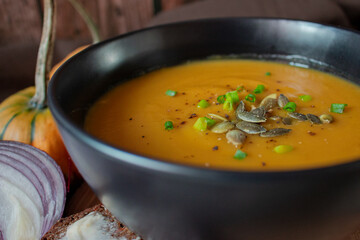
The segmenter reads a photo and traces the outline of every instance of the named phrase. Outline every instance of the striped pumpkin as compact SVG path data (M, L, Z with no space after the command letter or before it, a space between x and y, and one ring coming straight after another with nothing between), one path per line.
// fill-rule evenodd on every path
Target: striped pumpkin
M35 87L29 87L10 96L0 104L0 140L11 140L26 143L38 148L48 153L60 166L65 176L73 178L75 173L74 170L76 169L69 157L50 111L47 107L41 109L30 107L29 103L35 92Z

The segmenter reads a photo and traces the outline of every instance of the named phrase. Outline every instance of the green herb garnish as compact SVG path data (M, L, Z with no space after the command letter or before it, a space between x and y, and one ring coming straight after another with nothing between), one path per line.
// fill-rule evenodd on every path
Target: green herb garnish
M347 105L348 104L341 104L333 103L335 104L331 104L330 111L330 112L337 113L343 113L344 109Z
M247 154L244 152L240 150L237 150L234 156L232 156L236 159L241 160L245 158L246 158Z
M210 106L210 104L205 100L200 100L197 106L199 108L206 108Z
M207 125L207 127L210 127L216 124L216 121L210 118L206 117L204 117L206 121Z
M225 94L225 99L226 97L223 108L224 110L233 111L234 109L234 104L240 101L238 94L239 93L235 90L236 91L232 91Z
M218 95L217 101L221 104L223 104L224 103L226 99L225 95L220 95L219 97Z
M253 92L255 94L260 94L261 93L265 90L265 86L263 85L258 85Z
M266 76L270 76L272 74L270 72L266 72L265 75Z
M295 112L296 110L296 104L293 102L289 102L282 108L285 110L289 112Z
M277 153L281 154L289 152L293 150L293 147L290 145L279 145L277 146L273 149L276 153Z
M312 97L309 95L303 95L299 96L299 99L304 102L308 102L312 100Z
M171 130L175 127L173 127L173 122L171 121L166 121L164 125L165 125L165 130Z
M249 94L245 97L245 101L246 100L250 102L255 102L256 100L256 99L255 95L251 94Z
M203 131L207 130L207 121L205 117L199 117L193 126L196 129L200 131Z
M171 96L172 97L176 95L177 93L177 91L169 90L168 90L164 93L168 96Z

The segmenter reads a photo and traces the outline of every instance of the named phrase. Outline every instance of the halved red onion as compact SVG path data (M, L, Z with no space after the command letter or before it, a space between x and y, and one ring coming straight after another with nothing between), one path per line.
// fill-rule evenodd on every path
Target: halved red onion
M66 192L64 177L60 168L52 158L44 152L32 146L18 142L10 141L0 141L0 239L8 240L27 239L40 239L62 215L64 209Z

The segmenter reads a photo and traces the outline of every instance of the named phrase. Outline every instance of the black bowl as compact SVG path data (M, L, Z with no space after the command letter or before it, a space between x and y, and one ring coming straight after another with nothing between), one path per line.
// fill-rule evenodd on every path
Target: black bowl
M94 101L119 81L125 81L147 70L180 63L189 60L205 58L212 55L238 55L288 59L293 63L305 64L340 75L360 84L360 33L314 23L281 19L233 18L187 22L146 29L121 36L90 47L67 62L57 72L49 85L49 104L68 150L80 172L99 198L110 211L131 229L146 239L164 240L233 239L247 240L252 239L291 240L340 240L356 229L360 222L360 163L359 159L347 164L299 171L257 172L214 170L175 164L127 152L105 143L83 131L84 116Z

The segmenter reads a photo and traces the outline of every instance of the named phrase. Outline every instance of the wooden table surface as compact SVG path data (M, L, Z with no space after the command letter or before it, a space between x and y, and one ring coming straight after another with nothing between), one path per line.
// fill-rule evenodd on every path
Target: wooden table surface
M65 209L64 216L68 216L72 214L76 213L100 203L99 199L96 197L94 193L88 185L84 182L76 189L72 195L72 196L67 199L67 204ZM360 227L358 230L345 239L339 239L342 240L360 240Z

